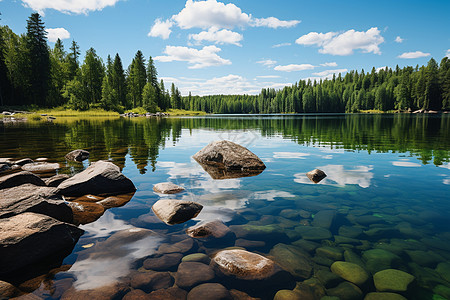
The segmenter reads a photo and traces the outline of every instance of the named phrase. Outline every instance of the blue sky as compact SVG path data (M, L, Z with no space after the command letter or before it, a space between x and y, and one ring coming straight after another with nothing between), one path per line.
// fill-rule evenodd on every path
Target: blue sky
M205 1L179 0L162 1L146 0L0 0L1 24L10 26L15 33L25 33L26 20L34 10L41 13L46 27L49 31L49 45L57 37L62 38L67 50L73 38L81 46L83 60L86 49L93 47L105 62L108 54L120 53L125 68L129 65L137 50L141 50L146 57L153 56L160 78L164 79L167 88L173 81L185 96L191 91L193 95L222 94L257 94L264 87L280 88L302 79L331 77L333 73L343 73L353 69L369 71L374 68L425 64L433 56L438 62L446 55L450 57L450 1L416 1L412 0L380 1L264 1L238 0L232 1L210 0Z

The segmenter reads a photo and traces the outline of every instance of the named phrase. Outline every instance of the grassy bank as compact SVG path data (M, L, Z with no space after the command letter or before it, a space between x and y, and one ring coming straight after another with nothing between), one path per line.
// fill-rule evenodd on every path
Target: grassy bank
M170 109L164 113L168 113L171 116L194 116L201 115L205 115L208 113L201 111L191 111L179 109Z

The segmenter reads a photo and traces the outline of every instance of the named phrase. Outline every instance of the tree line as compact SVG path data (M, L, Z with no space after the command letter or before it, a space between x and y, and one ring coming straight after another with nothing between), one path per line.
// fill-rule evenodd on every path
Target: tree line
M125 71L120 57L118 53L114 57L108 56L105 64L93 48L88 49L83 60L80 64L80 46L73 40L67 52L62 42L59 38L52 49L47 45L47 35L43 21L38 13L33 13L27 20L26 34L16 35L8 26L0 26L0 106L22 106L53 107L62 106L73 109L82 110L97 108L122 112L127 109L142 107L149 112L154 112L171 108L179 108L181 104L181 94L173 83L170 92L166 90L162 79L158 81L158 74L151 55L147 62L141 50L138 50L129 66Z

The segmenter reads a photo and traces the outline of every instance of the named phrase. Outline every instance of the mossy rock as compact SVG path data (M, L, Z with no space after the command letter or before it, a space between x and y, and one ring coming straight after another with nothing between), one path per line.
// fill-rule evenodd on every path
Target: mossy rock
M375 286L377 291L384 292L406 292L410 287L411 283L415 280L414 276L406 272L394 269L388 269L377 272L373 277Z
M274 299L275 300L302 300L302 298L300 294L294 291L290 290L280 290L275 294Z
M331 266L331 271L346 280L360 286L364 284L369 278L369 275L363 268L356 264L348 262L340 261L335 261Z
M408 299L399 294L387 292L380 293L374 292L370 293L369 293L365 296L364 300L406 300Z

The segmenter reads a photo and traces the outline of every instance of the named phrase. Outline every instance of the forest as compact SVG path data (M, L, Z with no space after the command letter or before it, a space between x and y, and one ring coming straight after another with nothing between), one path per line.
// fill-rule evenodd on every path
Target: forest
M317 81L301 80L280 90L270 89L262 89L259 95L232 95L182 96L177 87L172 83L170 90L166 90L163 80L158 81L156 68L151 56L147 60L139 49L128 67L125 71L119 54L108 56L105 64L93 48L88 49L81 64L80 61L80 46L73 40L67 52L62 42L59 38L52 49L48 45L44 23L38 13L33 13L27 21L26 33L17 36L8 26L0 26L0 106L53 107L81 110L96 108L121 112L142 107L147 112L165 111L171 108L212 113L283 113L356 112L372 110L381 111L450 110L450 59L444 56L439 65L432 57L425 66L410 66L392 69L387 67L378 70L372 67L371 72L359 71L351 71L345 74L334 74L332 78Z

